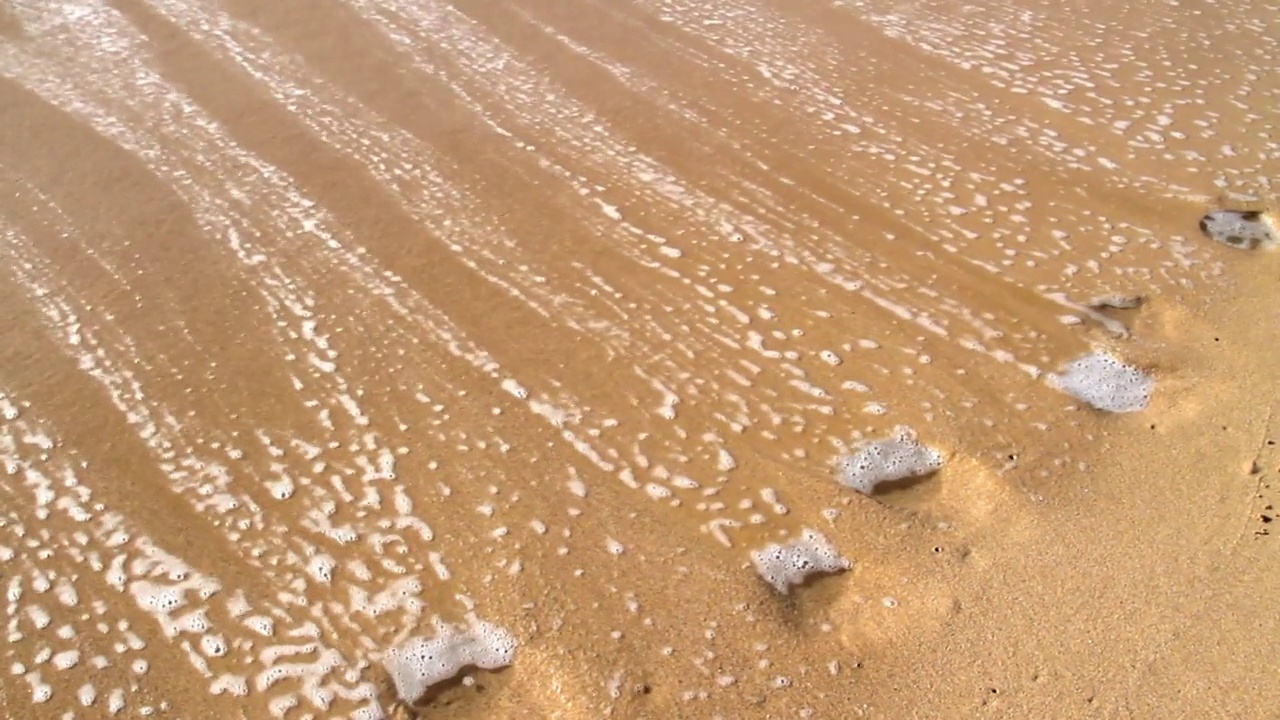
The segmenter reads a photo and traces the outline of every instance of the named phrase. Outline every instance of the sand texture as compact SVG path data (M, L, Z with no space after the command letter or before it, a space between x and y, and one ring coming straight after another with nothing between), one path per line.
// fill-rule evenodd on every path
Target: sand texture
M990 0L0 0L0 620L0 716L7 718L423 719L1280 718L1280 236L1280 8L1274 0ZM475 663L458 674L387 668L430 652ZM398 699L397 686L431 685L415 702ZM1093 373L1114 370L1122 388L1100 387Z

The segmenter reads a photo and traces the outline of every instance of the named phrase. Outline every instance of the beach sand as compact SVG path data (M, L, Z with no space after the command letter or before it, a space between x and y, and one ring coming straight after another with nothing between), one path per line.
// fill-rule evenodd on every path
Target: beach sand
M7 718L1044 718L1272 718L1280 709L1280 529L1274 521L1280 501L1280 250L1231 248L1199 231L1205 212L1252 211L1274 225L1280 164L1280 7L1240 2L933 2L325 0L0 0L0 536L6 641L0 654L0 707ZM407 641L484 620L519 643L507 668L470 668L410 703L397 698L385 654ZM837 482L836 460L903 426L943 457L942 470L859 493ZM1105 353L1155 379L1149 404L1135 412L1102 412L1055 387L1054 375L1088 353ZM779 593L754 571L751 553L808 529L817 530L850 564Z

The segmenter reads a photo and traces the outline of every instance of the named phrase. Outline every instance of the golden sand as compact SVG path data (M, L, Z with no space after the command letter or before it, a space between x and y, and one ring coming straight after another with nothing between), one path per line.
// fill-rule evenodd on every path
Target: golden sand
M0 3L0 302L0 584L5 590L0 707L11 718L1045 718L1271 718L1280 706L1280 530L1278 253L1217 244L1197 229L1209 210L1274 210L1280 166L1280 8L1250 2L1012 2L697 0L6 0ZM397 701L384 653L470 616L504 628L520 643L509 668L468 670L411 704ZM906 425L946 460L941 471L860 494L836 482L835 458ZM1088 352L1105 352L1155 377L1155 395L1142 412L1100 413L1055 388L1048 378ZM779 594L754 572L751 552L818 530L852 565Z

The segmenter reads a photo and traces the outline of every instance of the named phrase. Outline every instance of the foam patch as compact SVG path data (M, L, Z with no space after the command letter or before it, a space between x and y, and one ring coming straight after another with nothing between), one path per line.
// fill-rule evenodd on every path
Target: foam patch
M1076 360L1066 366L1062 373L1050 375L1048 381L1050 385L1100 410L1111 412L1136 412L1146 408L1154 391L1155 380L1138 368L1128 365L1112 355L1104 353L1093 353Z
M400 700L409 703L415 702L433 685L452 678L465 668L473 666L485 669L495 669L508 666L513 662L518 640L503 628L471 616L466 626L454 626L436 620L437 635L430 638L418 637L410 638L386 653L382 662L390 674Z
M813 574L841 572L852 567L852 562L841 556L836 548L820 532L806 527L800 536L785 544L773 543L751 553L751 560L759 575L780 593L787 594L791 586L803 583L806 578Z
M1217 210L1204 215L1200 221L1200 228L1203 233L1216 241L1238 249L1250 249L1269 248L1280 245L1280 240L1275 229L1262 212L1249 211Z
M944 461L941 453L920 443L914 430L906 426L897 426L892 437L863 444L853 453L840 456L835 461L838 482L869 496L879 483L928 475L942 468Z

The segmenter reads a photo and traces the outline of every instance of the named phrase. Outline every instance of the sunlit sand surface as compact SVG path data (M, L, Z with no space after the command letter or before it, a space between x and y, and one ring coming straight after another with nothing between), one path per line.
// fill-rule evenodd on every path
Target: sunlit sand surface
M0 707L12 718L536 718L1265 717L1278 707L1280 551L1272 521L1280 495L1276 184L1280 172L1280 8L1273 3L671 0L4 0L0 6L0 553L6 642L0 652ZM393 660L436 637L513 641L510 656L460 650L465 669L405 703ZM903 478L849 476L850 457L900 432ZM802 546L817 574L763 577L756 570ZM1129 387L1082 391L1075 370L1105 367Z

